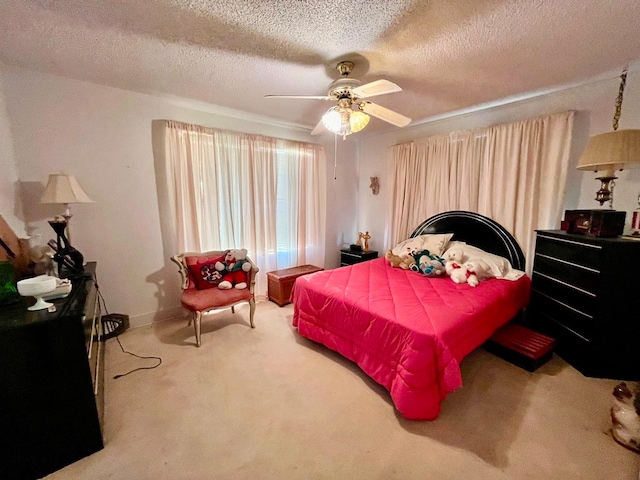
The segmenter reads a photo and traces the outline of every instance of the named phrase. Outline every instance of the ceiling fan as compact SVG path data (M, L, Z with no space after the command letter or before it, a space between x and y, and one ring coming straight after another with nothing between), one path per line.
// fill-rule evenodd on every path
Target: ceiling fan
M360 81L349 76L353 69L354 63L350 61L342 61L337 64L337 69L341 77L330 84L327 95L321 96L293 95L265 95L266 98L282 98L305 99L328 100L337 102L336 106L332 107L323 115L322 119L310 134L316 135L322 132L323 127L343 137L361 130L367 125L370 115L399 127L404 127L410 123L411 119L394 111L363 99L379 95L397 92L402 90L398 85L387 80L381 79L362 85Z

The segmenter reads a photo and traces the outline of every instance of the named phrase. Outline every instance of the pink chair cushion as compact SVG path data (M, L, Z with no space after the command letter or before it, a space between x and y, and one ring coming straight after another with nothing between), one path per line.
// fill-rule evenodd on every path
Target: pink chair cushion
M247 301L251 299L253 295L248 288L242 289L237 289L233 288L228 290L223 290L216 288L212 288L204 290L198 290L194 288L189 288L184 290L181 298L183 307L191 311L202 311L213 308L228 306L241 301Z

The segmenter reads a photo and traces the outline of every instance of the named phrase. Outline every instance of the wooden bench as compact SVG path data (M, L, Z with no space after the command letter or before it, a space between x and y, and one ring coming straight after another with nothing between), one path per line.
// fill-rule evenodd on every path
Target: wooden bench
M291 293L295 280L302 275L310 274L324 269L313 265L304 265L295 267L269 272L267 272L268 286L268 298L281 307L289 303Z
M490 352L520 367L532 372L548 361L552 357L554 348L556 343L555 339L531 330L524 326L514 323L508 323L496 331L488 341L484 343L484 348Z

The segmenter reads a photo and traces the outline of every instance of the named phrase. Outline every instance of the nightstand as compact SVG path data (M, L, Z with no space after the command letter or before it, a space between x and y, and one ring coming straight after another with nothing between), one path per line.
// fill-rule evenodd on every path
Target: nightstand
M351 265L374 259L378 257L378 252L370 250L368 251L357 251L349 249L341 249L341 266Z

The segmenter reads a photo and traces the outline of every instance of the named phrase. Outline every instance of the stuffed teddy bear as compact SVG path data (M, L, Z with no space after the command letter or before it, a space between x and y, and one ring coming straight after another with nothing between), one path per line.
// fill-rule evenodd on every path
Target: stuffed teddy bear
M410 267L412 271L420 272L427 276L438 276L445 273L445 263L443 258L431 254L429 250L423 250L421 251L412 253L415 263Z
M247 249L231 249L226 254L224 258L224 262L217 262L215 268L222 273L222 277L221 281L218 285L218 289L230 289L234 287L237 289L242 289L247 288L247 272L252 268L251 263L246 260Z
M451 272L449 276L454 283L459 284L467 283L473 287L477 286L479 282L478 278L473 271L469 271L467 267L463 265L459 265L451 261Z
M468 258L464 254L462 249L458 248L451 248L445 252L444 256L446 273L450 276L454 268L458 268L463 265Z
M410 255L400 256L393 254L392 250L390 249L385 252L385 257L392 267L398 267L402 269L406 270L410 269L415 262L414 258Z
M459 284L466 283L475 288L481 281L491 277L490 269L487 263L480 259L472 259L466 261L462 266L454 262L449 262L451 263L449 276L453 282Z
M464 263L464 266L471 272L476 275L478 281L482 281L493 277L492 273L491 268L487 262L480 258L471 258Z

